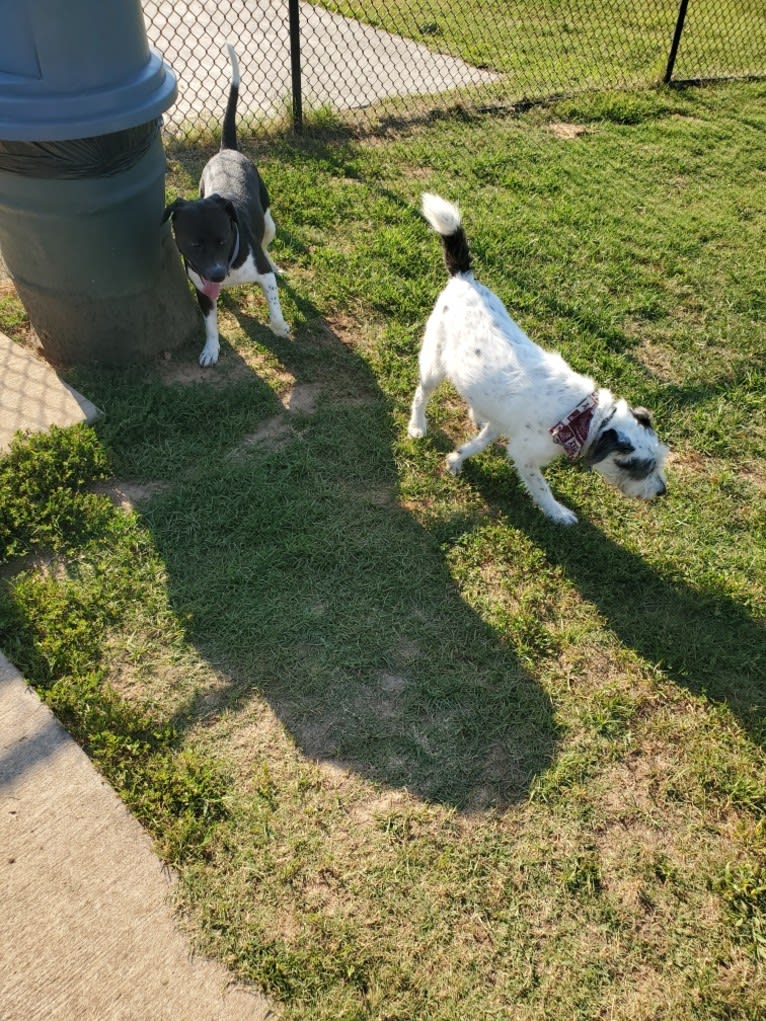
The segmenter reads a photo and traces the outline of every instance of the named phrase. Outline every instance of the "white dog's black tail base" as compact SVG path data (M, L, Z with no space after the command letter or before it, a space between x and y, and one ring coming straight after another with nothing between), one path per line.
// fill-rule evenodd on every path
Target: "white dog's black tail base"
M466 236L462 227L459 209L439 196L425 192L422 196L422 210L424 216L431 226L442 237L444 261L450 276L471 272L472 259Z
M446 268L451 276L470 272L472 263L470 252L466 237L462 226L452 235L442 235L443 251Z
M227 48L231 64L232 75L227 105L222 126L221 144L220 149L238 150L236 127L236 114L240 81L240 74L237 56L233 46L229 44Z

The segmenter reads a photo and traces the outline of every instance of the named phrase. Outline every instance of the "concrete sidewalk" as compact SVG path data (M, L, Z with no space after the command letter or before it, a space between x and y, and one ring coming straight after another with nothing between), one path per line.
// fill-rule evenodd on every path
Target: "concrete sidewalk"
M231 983L231 976L218 964L192 956L189 945L178 928L169 905L170 880L153 852L148 836L14 667L0 654L0 903L0 1018L4 1021L262 1021L273 1016L262 996Z
M44 431L55 425L63 427L96 420L102 414L95 405L63 381L49 364L0 333L0 455L7 452L16 430L33 432Z

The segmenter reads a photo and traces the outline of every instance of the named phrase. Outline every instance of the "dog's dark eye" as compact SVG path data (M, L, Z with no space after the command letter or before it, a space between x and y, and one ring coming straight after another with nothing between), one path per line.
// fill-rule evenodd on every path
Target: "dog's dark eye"
M203 244L199 241L192 241L194 242L190 242L190 247L195 248L201 248Z
M225 240L219 240L218 242L218 246L221 247L225 247L227 243Z
M630 477L638 481L646 478L655 470L656 464L655 459L631 459L617 462L618 466L622 469L627 472Z

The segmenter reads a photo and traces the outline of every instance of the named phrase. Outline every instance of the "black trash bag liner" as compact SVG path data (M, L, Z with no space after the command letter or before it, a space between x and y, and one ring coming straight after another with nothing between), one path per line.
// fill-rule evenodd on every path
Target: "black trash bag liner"
M86 138L62 141L21 142L0 140L0 170L32 178L61 179L79 179L111 176L126 171L136 164L148 151L160 129L162 119L157 119L136 127L112 133Z

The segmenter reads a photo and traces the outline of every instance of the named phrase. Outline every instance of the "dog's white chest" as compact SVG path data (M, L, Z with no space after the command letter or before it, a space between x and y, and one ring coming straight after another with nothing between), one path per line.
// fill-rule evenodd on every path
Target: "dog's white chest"
M248 283L256 282L260 276L256 267L254 257L251 251L241 266L234 268L230 268L228 274L223 283L223 287L230 287Z

